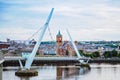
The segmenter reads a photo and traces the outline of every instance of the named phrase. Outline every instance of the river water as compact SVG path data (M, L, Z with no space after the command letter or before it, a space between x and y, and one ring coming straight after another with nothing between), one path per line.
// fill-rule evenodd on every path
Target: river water
M78 66L68 65L70 66L46 66L48 65L42 66L37 66L31 67L34 69L38 71L38 76L32 77L21 77L15 76L15 72L16 72L18 67L3 67L3 71L0 74L0 78L2 75L2 79L0 79L1 80L120 80L120 64L114 64L116 65L108 64L90 64L91 68L89 71L87 68L81 68Z

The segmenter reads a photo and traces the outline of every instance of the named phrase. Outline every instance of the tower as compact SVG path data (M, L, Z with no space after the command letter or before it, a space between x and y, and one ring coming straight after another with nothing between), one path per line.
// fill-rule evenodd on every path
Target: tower
M61 55L61 50L60 46L62 46L62 36L60 32L60 29L58 33L56 36L56 55Z

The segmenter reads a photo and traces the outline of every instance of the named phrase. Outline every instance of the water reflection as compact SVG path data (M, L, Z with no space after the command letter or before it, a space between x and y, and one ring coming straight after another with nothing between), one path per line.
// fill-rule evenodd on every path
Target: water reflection
M91 65L91 69L90 71L85 68L83 68L76 66L51 66L53 65L49 66L36 66L34 69L38 71L39 75L38 73L38 76L34 77L19 77L15 76L15 72L17 71L17 68L7 68L3 67L3 73L2 71L2 67L0 67L0 80L8 80L8 79L11 80L120 80L120 64L113 65L109 64L91 64L90 67ZM6 77L7 75L7 78ZM2 78L3 76L3 79Z
M30 77L20 77L20 80L30 80Z
M86 73L87 71L87 69L82 67L82 68L78 66L77 67L75 66L60 66L50 67L52 66L45 67L47 66L42 66L38 69L39 71L39 73L37 77L19 77L19 80L37 80L35 79L39 80L40 79L41 80L47 78L49 78L46 80L61 80L68 79L72 77L74 77L74 80L78 80L77 77L74 76L77 76L82 75ZM49 72L50 71L52 72Z
M58 67L56 68L57 70L56 69L57 73L56 71L57 78L56 76L57 80L59 80L67 78L74 76L85 74L87 71L88 73L88 69L83 67L69 66L66 66L62 67Z

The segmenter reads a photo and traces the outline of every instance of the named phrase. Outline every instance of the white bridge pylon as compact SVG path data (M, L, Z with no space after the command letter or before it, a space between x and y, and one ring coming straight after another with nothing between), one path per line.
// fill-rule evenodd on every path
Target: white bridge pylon
M66 29L67 33L72 44L74 49L75 49L75 51L78 57L78 59L83 58L80 54L74 42L73 41L71 36L68 30L69 29ZM79 60L80 63L83 63L85 61L83 60Z
M32 63L38 49L40 44L41 44L42 39L46 30L48 26L53 13L54 9L53 7L52 9L45 24L44 25L42 30L39 34L39 37L37 43L36 43L34 48L32 52L27 58L25 65L25 69L30 69Z

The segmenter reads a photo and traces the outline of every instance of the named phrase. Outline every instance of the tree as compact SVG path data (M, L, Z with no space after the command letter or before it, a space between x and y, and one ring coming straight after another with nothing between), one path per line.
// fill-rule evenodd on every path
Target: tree
M84 54L83 50L79 50L79 54L82 56L85 56L85 52Z
M115 49L111 51L112 57L117 57L118 53Z
M86 57L90 57L91 54L87 53L83 55Z
M118 53L118 57L120 58L120 53Z
M112 56L112 55L111 51L105 51L103 54L104 57L107 58L111 58Z
M97 51L96 51L92 53L94 57L100 57L100 53Z
M97 51L96 51L90 54L91 59L92 58L95 58L100 57L100 53Z

